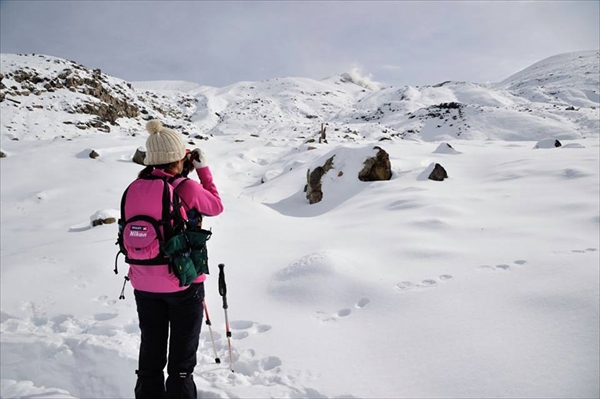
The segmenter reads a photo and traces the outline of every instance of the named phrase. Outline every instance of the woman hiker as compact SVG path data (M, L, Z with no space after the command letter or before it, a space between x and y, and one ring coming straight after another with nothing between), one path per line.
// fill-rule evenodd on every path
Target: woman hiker
M136 399L169 398L187 399L197 397L197 391L192 375L195 366L202 320L205 274L199 274L188 286L180 286L179 280L167 263L158 265L138 265L130 263L129 276L134 291L141 333L141 338L135 395ZM217 216L223 211L223 206L204 153L198 148L187 155L184 143L176 132L163 126L158 120L148 122L146 127L150 135L146 142L147 153L144 162L147 167L140 172L138 179L170 179L188 216L195 212L201 216ZM177 178L183 172L185 160L192 162L200 182L190 179ZM150 200L161 202L161 198L149 198L142 193L138 198L138 203L145 203ZM166 365L168 376L165 384L163 370Z

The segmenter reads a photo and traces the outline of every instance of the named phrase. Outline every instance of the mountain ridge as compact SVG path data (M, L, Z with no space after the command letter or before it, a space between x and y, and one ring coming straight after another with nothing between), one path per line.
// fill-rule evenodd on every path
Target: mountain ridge
M11 139L49 139L57 137L71 138L92 133L107 133L116 129L133 136L142 130L146 120L157 118L192 138L205 139L211 136L232 136L241 141L249 137L284 137L301 140L314 136L322 124L328 127L331 139L341 141L416 139L430 141L457 139L537 140L543 138L572 139L599 134L598 110L600 103L599 50L555 55L540 61L494 84L448 81L433 85L377 88L370 79L345 73L318 80L300 77L285 77L256 82L240 82L220 88L181 81L129 82L104 74L98 69L89 69L77 63L52 56L1 54L0 102L2 136Z

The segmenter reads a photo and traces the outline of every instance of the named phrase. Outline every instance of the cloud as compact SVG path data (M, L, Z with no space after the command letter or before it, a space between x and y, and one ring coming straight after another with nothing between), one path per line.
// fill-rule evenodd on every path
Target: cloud
M364 75L360 66L354 65L349 72L342 74L342 77L362 87L373 90L379 90L381 87L380 83L376 82L372 80L372 74Z

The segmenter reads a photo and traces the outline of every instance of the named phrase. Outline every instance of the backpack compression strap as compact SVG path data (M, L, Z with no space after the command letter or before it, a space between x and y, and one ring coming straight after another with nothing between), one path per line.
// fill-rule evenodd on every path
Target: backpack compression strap
M121 210L120 217L118 221L118 228L119 230L116 245L119 245L119 251L115 258L115 266L114 273L118 275L118 268L117 264L118 258L121 253L127 256L123 241L123 235L122 231L125 224L125 199L130 187L129 185L124 192L122 196L120 208Z

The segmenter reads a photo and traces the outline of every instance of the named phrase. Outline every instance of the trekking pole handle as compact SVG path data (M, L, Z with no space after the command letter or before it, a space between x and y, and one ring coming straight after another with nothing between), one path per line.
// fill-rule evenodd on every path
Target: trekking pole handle
M222 297L223 303L223 309L227 309L228 307L226 295L227 293L227 289L225 280L224 269L225 265L223 264L219 264L218 266L220 270L219 271L219 279L218 283L219 287L219 293Z

